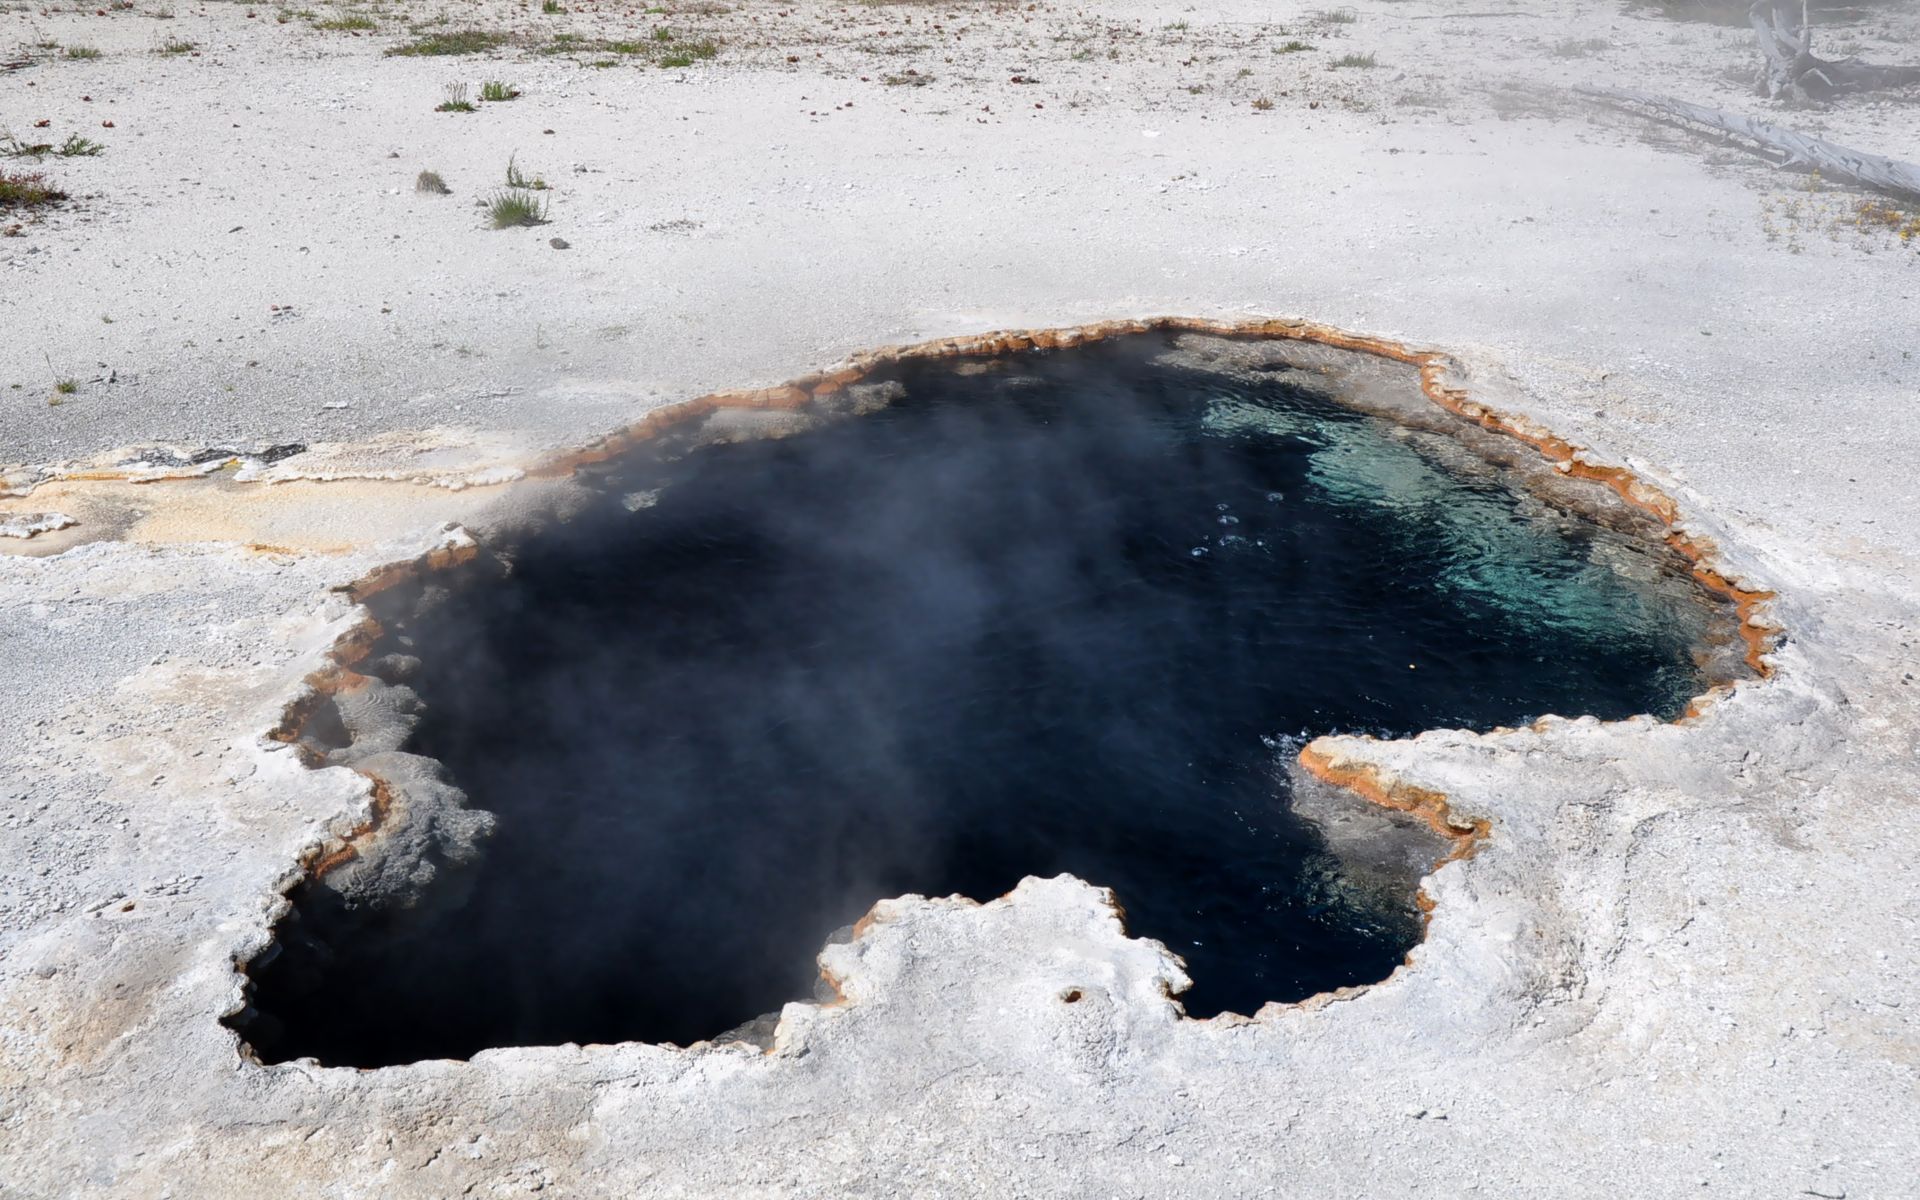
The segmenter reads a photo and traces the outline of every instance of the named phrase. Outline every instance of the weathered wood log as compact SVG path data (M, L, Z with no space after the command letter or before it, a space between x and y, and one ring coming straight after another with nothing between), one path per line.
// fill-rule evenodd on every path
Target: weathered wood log
M1853 149L1749 117L1724 112L1664 96L1629 89L1583 86L1573 89L1580 95L1618 105L1636 115L1673 120L1687 125L1706 127L1732 136L1748 150L1760 153L1782 166L1817 171L1824 177L1892 194L1911 201L1920 201L1920 166Z
M1749 11L1749 21L1756 34L1764 62L1755 89L1772 100L1786 98L1801 102L1826 99L1839 94L1920 82L1920 67L1877 66L1855 58L1833 61L1820 59L1812 53L1812 29L1807 0L1755 0Z

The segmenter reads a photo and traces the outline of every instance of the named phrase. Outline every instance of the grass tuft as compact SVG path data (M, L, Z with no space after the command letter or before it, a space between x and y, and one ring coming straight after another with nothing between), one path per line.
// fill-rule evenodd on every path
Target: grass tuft
M41 172L14 172L0 171L0 208L33 208L51 205L67 198L66 194L49 184Z
M664 68L678 68L690 66L696 61L712 59L718 54L718 46L714 41L702 39L698 41L677 43L673 51L661 57L658 61L658 65Z
M370 17L361 13L343 13L326 19L313 21L312 26L315 30L332 31L343 31L352 32L377 30L377 23Z
M436 112L446 112L471 113L476 111L475 107L468 99L468 85L463 82L445 84L443 102L435 107Z
M427 33L410 42L389 48L385 53L389 56L448 56L481 53L498 48L509 41L508 35L499 32L475 29Z
M1370 53L1361 54L1355 53L1350 53L1331 61L1330 68L1372 68L1378 65L1374 54Z
M1274 107L1274 102L1269 97L1261 96L1251 102L1251 106L1254 110L1263 112L1272 110Z
M72 134L53 152L60 157L90 157L100 155L105 149L104 144L77 134Z
M1288 54L1313 51L1315 47L1310 44L1297 40L1291 40L1273 50L1275 54Z
M663 67L683 67L718 56L720 44L709 38L687 39L664 27L659 27L645 40L623 39L591 39L565 32L555 34L544 43L536 47L536 52L549 55L584 54L629 56L651 59L655 65ZM590 65L598 67L615 65L614 61L602 58L591 61Z
M67 46L64 51L64 57L73 60L96 60L102 58L102 52L96 48L84 46Z
M1319 10L1309 15L1309 19L1320 24L1333 25L1355 24L1358 18L1354 10L1348 7L1340 8Z
M1591 54L1609 49L1611 44L1603 38L1590 38L1588 39L1566 39L1555 44L1550 52L1556 57L1569 59L1585 57Z
M495 80L482 81L479 94L481 100L485 102L503 102L518 98L521 94L517 87L503 81Z
M519 189L509 188L497 192L487 206L491 226L496 229L546 224L547 206L544 198Z
M416 192L437 195L448 195L451 191L443 177L437 172L430 170L422 170L417 174L415 188Z
M189 54L198 48L195 42L179 38L169 38L158 47L156 52L162 55L173 56Z
M78 380L69 377L57 380L55 384L55 392L62 396L77 394L80 386Z
M543 14L550 15L564 14L567 10L556 0L543 0L541 10Z

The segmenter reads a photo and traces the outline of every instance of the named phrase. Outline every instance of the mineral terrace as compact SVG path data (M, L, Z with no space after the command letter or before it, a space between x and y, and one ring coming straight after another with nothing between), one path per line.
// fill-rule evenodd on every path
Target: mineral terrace
M1570 84L1645 87L1920 161L1920 88L1895 88L1789 110L1752 95L1753 32L1613 2L1366 0L1332 11L1279 2L712 4L375 3L313 11L141 0L97 9L0 5L0 118L18 145L85 136L103 152L5 161L67 191L64 204L1 217L0 503L0 1197L877 1196L1912 1195L1920 1175L1920 731L1919 240L1859 218L1858 195L1572 96ZM1526 730L1316 743L1309 767L1485 834L1425 879L1429 935L1386 983L1244 1018L1184 1019L1179 961L1126 932L1103 891L1071 878L1032 879L995 901L885 899L855 940L822 953L840 1002L788 1005L771 1045L522 1047L374 1071L253 1062L223 1021L301 870L366 827L377 802L363 775L308 766L272 733L363 618L352 587L386 565L449 554L565 503L578 453L703 395L774 404L878 348L1161 317L1301 332L1309 320L1434 358L1431 393L1529 437L1551 461L1631 488L1736 589L1765 670L1676 724L1549 718ZM1887 63L1920 60L1920 9L1884 2L1852 10L1824 44ZM480 206L505 185L509 158L543 188L546 225L493 230ZM463 29L498 34L462 56L383 53ZM474 87L475 113L435 111L456 82ZM487 79L517 87L513 101L478 99Z

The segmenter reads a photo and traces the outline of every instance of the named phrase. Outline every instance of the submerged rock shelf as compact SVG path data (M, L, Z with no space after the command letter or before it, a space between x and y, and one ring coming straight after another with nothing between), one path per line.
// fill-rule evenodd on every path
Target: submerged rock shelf
M1746 669L1733 603L1705 584L1647 509L1427 400L1417 366L1305 341L1229 339L1159 331L1063 350L896 361L789 405L716 409L582 469L593 494L563 522L488 545L456 588L410 583L369 599L377 620L355 692L321 696L296 729L312 758L407 780L374 814L401 852L338 851L315 865L237 1023L260 1056L374 1066L508 1045L713 1038L815 991L814 954L881 898L909 892L992 898L1027 876L1069 872L1116 890L1134 935L1161 939L1189 965L1188 1013L1244 1012L1386 977L1419 938L1418 861L1360 867L1289 805L1291 761L1312 736L1518 725L1546 713L1678 717L1693 698Z

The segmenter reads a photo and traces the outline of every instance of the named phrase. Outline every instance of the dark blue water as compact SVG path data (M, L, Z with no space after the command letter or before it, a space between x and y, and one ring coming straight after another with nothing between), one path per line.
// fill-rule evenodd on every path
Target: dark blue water
M1125 346L1023 358L1007 369L963 376L937 364L903 372L908 397L883 411L798 437L718 446L624 469L600 509L516 549L510 578L474 587L407 628L427 716L416 743L501 822L464 905L371 920L322 949L290 941L280 964L256 973L256 1004L285 1028L262 1054L374 1065L502 1045L707 1038L813 992L816 951L879 898L910 892L995 898L1027 875L1069 872L1116 890L1135 934L1161 939L1190 965L1189 1013L1238 1012L1388 975L1420 935L1411 899L1348 886L1310 827L1290 813L1282 763L1306 736L1516 724L1544 713L1673 714L1704 685L1692 651L1718 612L1659 548L1639 545L1425 456L1399 430L1295 387L1244 384L1152 366L1147 348Z

